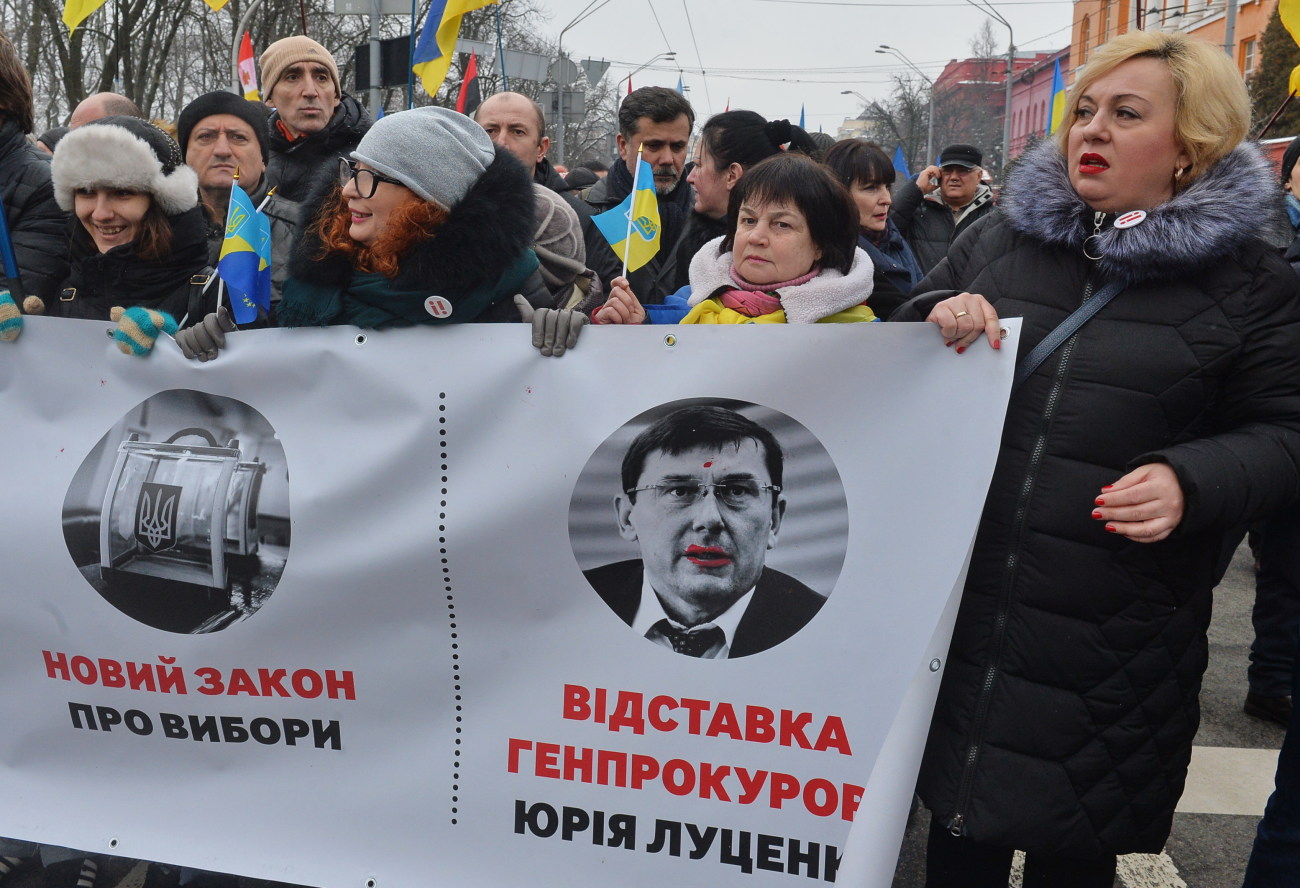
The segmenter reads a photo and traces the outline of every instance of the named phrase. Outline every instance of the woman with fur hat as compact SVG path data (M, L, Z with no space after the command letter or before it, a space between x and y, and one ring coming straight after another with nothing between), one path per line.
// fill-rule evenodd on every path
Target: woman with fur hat
M387 115L372 127L349 158L340 158L338 178L321 184L306 203L304 230L294 250L277 318L281 326L352 325L377 328L483 321L520 321L521 313L532 320L534 308L549 308L554 302L538 271L538 261L531 248L534 232L534 193L527 173L509 152L497 147L473 120L446 108L425 107ZM571 312L558 312L548 322L565 328L554 347L559 354L575 338L579 322Z
M197 176L183 161L178 144L152 123L126 116L109 116L73 130L59 142L51 162L55 196L60 206L71 213L69 246L70 274L46 301L47 312L71 318L113 321L126 314L120 325L124 350L147 354L159 331L174 332L177 321L193 323L215 306L217 288L202 289L207 261L206 223L198 203Z
M1259 233L1276 200L1276 178L1247 135L1251 106L1238 70L1217 48L1179 33L1131 31L1094 50L1066 98L1065 127L1025 155L1007 183L999 209L957 238L946 257L917 287L922 294L898 310L933 323L945 360L973 346L1000 347L1000 317L1022 317L1019 353L1000 356L1019 364L921 767L917 790L932 814L926 875L929 888L1006 886L1014 849L1025 851L1024 886L1112 886L1118 854L1160 852L1168 837L1196 735L1213 589L1242 527L1300 497L1300 303L1297 278ZM960 485L939 463L933 481ZM929 542L966 549L967 539Z

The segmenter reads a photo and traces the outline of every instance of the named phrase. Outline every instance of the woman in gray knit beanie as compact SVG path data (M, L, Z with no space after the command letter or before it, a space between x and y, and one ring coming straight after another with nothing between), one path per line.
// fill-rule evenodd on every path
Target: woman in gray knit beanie
M531 248L534 230L534 195L528 174L513 156L495 146L478 124L448 108L426 107L389 114L375 123L348 158L340 158L337 175L319 181L304 204L303 225L289 262L289 275L277 313L277 324L288 327L350 325L371 329L484 321L534 322L534 342L543 354L560 354L575 341L580 322L569 312L556 312ZM216 318L206 320L194 342L181 342L187 353L200 359L214 357L221 344L221 326Z
M311 215L293 254L278 320L282 326L349 324L371 328L480 321L517 321L520 316L512 298L520 293L534 306L549 307L550 298L537 272L538 262L531 250L534 200L528 176L510 154L498 151L481 127L465 116L445 108L427 107L391 114L377 121L348 159L340 159L338 179L318 187L306 204Z

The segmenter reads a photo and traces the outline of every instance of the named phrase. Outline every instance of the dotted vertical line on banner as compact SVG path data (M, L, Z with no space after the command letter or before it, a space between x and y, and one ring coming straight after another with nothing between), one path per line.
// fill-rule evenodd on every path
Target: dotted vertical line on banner
M448 450L446 416L446 392L439 392L439 440L441 492L438 531L439 550L442 579L447 602L455 708L455 732L450 814L451 824L456 825L458 821L458 805L459 785L462 762L462 679L459 656L457 616L448 556L446 529L448 485Z

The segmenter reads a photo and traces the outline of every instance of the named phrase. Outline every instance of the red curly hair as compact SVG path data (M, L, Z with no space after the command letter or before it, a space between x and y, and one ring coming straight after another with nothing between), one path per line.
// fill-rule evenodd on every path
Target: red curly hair
M358 272L377 273L391 279L398 275L400 260L415 244L433 237L449 216L446 210L411 193L409 200L393 210L385 227L375 242L368 246L358 243L349 236L350 213L340 188L336 187L324 204L313 227L322 245L319 260L333 253L345 254Z

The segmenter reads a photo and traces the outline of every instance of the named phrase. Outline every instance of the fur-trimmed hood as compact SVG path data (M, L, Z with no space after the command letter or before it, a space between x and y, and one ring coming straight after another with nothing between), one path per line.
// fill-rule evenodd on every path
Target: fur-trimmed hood
M1174 197L1151 210L1140 224L1119 230L1111 226L1115 214L1107 214L1094 255L1102 255L1097 265L1103 277L1133 283L1186 277L1236 252L1241 246L1260 236L1260 221L1273 218L1278 197L1275 178L1263 156L1252 143L1243 143ZM1027 152L1011 174L1000 207L1014 230L1050 245L1079 250L1094 230L1094 214L1070 184L1065 160L1054 141L1046 141Z
M534 197L530 178L519 161L502 148L496 146L494 160L455 207L433 237L417 244L401 261L393 289L458 294L496 283L504 269L526 252L532 243L534 222ZM318 179L303 204L303 213L289 266L290 275L312 285L339 287L354 273L347 255L335 253L320 258L323 248L314 226L323 205L337 187L337 172L332 170Z
M874 286L874 268L871 258L857 246L849 272L845 274L833 269L823 269L811 279L801 284L790 285L768 292L778 297L789 324L810 324L868 301ZM690 264L691 293L687 303L693 307L736 285L731 276L733 252L721 252L722 236L706 243L693 257Z

